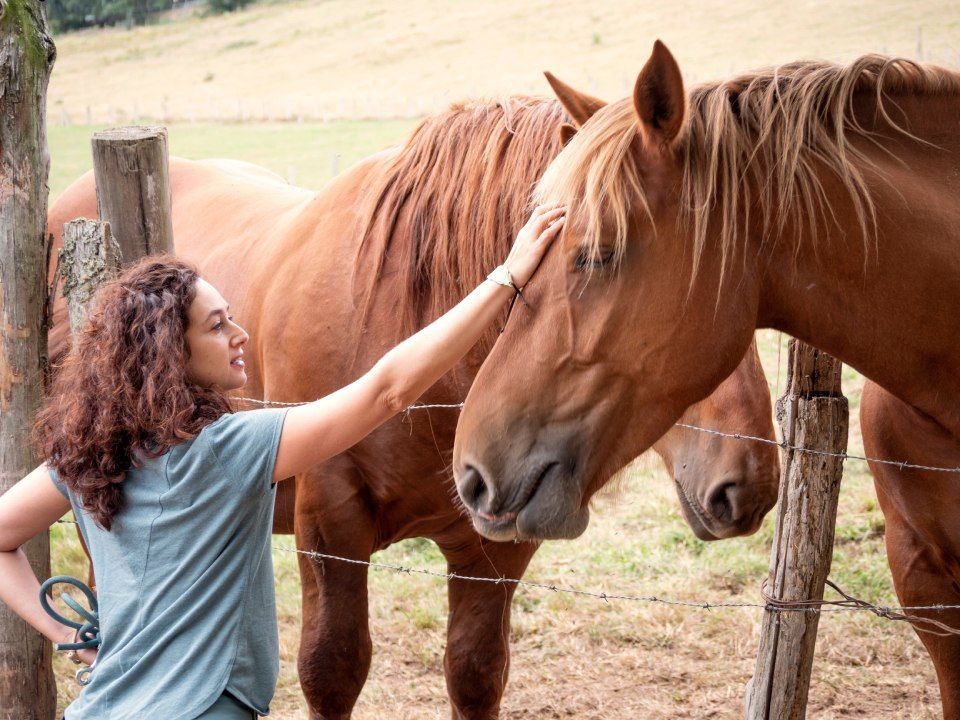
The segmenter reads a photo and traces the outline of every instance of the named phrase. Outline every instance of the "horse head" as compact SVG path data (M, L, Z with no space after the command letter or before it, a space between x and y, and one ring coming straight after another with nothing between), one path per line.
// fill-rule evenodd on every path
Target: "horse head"
M479 531L492 539L576 537L588 523L590 497L625 464L655 443L677 484L685 516L700 538L726 537L753 531L776 498L777 474L776 448L704 435L672 425L686 412L689 425L729 422L727 430L773 438L769 393L751 341L756 311L755 281L739 266L722 266L717 258L685 241L681 210L684 170L679 149L686 99L678 66L665 46L658 42L636 82L633 98L607 105L551 79L557 94L579 130L560 134L568 143L548 168L537 189L538 200L565 202L569 209L566 230L524 293L527 304L519 304L471 388L458 427L453 467L459 492ZM727 387L704 404L695 405L723 382Z

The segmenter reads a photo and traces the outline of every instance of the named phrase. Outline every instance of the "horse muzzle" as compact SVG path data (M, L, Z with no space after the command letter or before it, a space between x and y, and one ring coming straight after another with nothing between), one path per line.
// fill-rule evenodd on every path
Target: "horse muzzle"
M466 462L455 473L455 480L461 500L470 513L474 526L481 535L495 541L524 540L569 539L576 538L584 532L589 520L589 509L584 506L580 483L575 471L576 463L560 455L547 455L535 454L520 465L510 481L486 471L477 463Z

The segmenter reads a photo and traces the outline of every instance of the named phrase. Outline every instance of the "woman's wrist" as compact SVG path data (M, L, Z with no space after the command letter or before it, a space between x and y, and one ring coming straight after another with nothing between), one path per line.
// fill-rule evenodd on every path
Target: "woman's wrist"
M506 264L501 264L488 274L486 280L510 289L514 293L519 291L518 286L510 270Z
M76 639L76 630L68 626L58 623L51 629L47 636L54 644L73 643Z

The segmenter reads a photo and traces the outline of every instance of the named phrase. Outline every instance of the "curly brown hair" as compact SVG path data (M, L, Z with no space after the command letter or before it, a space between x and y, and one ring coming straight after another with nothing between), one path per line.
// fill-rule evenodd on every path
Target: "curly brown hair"
M226 396L218 390L198 386L187 379L186 368L190 353L186 338L188 311L196 295L199 273L195 267L171 256L152 256L142 260L102 286L95 295L85 327L76 337L74 345L57 369L49 398L38 415L33 436L41 455L100 526L110 531L115 514L123 507L122 484L130 467L139 467L143 458L157 458L174 446L197 436L201 429L232 409Z

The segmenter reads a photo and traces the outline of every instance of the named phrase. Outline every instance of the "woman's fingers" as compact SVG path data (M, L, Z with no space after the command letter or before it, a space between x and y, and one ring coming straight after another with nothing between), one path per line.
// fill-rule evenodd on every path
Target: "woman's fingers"
M559 209L562 209L562 205L559 203L552 204L540 205L535 208L531 214L528 224L533 224L542 220L546 216L554 212Z
M565 217L561 216L550 223L548 225L540 234L537 239L537 243L546 243L556 237L560 232L565 222Z
M517 235L506 262L518 286L522 287L533 273L553 241L561 231L565 220L566 207L560 204L549 204L536 207L528 221Z
M556 207L551 209L546 210L541 214L531 219L531 230L534 237L539 235L552 223L565 215L566 207Z

